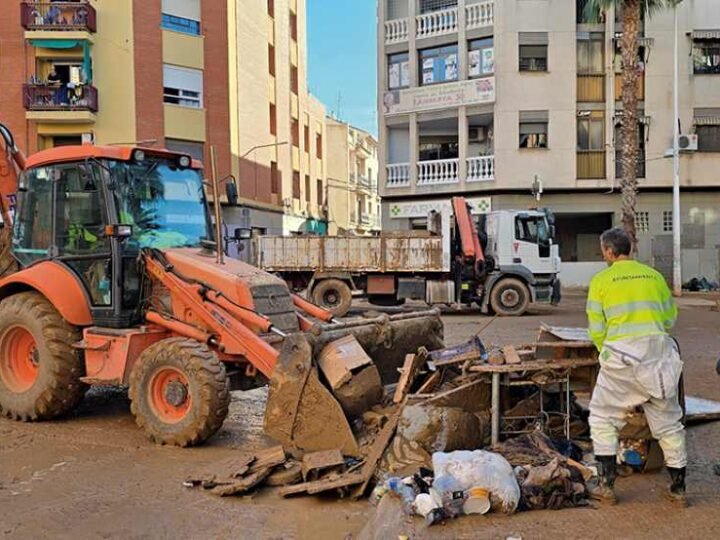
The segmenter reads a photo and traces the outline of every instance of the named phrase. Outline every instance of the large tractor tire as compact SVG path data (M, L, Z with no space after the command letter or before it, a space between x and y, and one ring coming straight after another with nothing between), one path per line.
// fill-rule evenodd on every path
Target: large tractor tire
M230 387L225 367L207 346L194 340L183 338L168 338L156 343L145 350L137 360L130 375L129 394L132 412L138 425L156 443L185 447L201 444L214 434L222 425L227 415L230 401Z
M47 420L65 415L79 404L87 388L80 380L84 373L84 364L81 351L73 348L73 344L80 340L81 334L77 328L68 324L48 300L37 292L24 292L9 297L0 302L0 412L5 416L16 420L27 421Z
M525 283L518 279L512 278L503 278L492 288L490 299L490 306L494 313L501 317L512 316L520 316L526 312L530 303L531 295L529 290Z
M346 282L338 279L327 279L321 281L313 288L312 295L312 299L313 303L330 311L337 317L342 317L347 314L352 305L352 291Z

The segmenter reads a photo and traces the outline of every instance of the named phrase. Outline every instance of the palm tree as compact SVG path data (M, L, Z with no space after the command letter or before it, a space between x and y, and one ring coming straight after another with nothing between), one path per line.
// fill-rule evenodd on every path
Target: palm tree
M622 61L622 87L623 121L621 128L622 176L620 184L622 196L622 219L623 227L629 234L633 242L633 247L637 244L635 224L637 193L637 173L639 152L638 88L640 77L638 64L640 27L643 15L647 17L657 10L672 7L683 0L588 0L585 10L585 19L593 21L599 20L600 14L612 7L621 14L622 30L620 45Z

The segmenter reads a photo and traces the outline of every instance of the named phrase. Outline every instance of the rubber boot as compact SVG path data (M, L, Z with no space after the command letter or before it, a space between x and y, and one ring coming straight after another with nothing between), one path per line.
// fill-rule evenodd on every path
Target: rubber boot
M686 494L686 485L685 481L686 475L686 468L676 468L666 467L671 478L671 482L666 493L666 498L672 502L684 507L688 507L688 502Z
M616 456L612 456L596 456L597 460L598 476L597 483L588 487L588 491L591 499L597 500L604 503L617 504L617 498L614 490L614 486L616 477Z

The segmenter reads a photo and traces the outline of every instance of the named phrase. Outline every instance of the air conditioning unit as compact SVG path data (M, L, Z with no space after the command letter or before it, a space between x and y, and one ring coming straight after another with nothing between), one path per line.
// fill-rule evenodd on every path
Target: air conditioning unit
M698 134L681 134L679 137L679 147L680 151L685 152L698 151Z
M487 141L487 128L483 126L484 127L473 128L469 129L469 142L479 142L481 143Z

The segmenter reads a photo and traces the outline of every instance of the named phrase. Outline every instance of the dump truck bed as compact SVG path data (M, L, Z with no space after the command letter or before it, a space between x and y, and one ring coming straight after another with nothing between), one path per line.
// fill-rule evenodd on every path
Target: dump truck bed
M393 233L376 237L322 236L289 237L275 236L264 236L257 239L258 266L266 271L361 272L442 272L448 270L443 268L443 237L409 231L404 233Z

